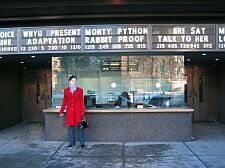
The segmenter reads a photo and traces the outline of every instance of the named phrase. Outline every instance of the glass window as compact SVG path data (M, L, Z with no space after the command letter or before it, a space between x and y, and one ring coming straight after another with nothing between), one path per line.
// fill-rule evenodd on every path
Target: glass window
M122 56L78 56L56 57L52 57L52 102L53 106L60 106L63 98L63 91L65 87L68 87L69 83L68 79L70 75L75 75L78 79L78 85L84 89L84 95L86 107L95 108L132 108L136 107L141 108L173 107L184 106L184 86L186 82L184 75L184 58L182 55L166 56L161 55L157 56L148 55L134 56L120 55Z

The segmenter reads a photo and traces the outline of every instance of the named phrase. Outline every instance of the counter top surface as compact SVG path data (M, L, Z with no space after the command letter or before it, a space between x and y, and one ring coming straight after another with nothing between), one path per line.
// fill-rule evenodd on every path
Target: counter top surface
M90 113L121 113L129 113L140 112L144 113L155 112L193 112L194 110L194 109L187 107L182 107L178 108L152 108L148 109L146 108L142 109L132 108L121 108L117 109L115 108L111 108L107 109L101 108L86 109L85 112ZM49 109L44 109L43 112L52 113L58 113L60 109L58 108L47 108Z

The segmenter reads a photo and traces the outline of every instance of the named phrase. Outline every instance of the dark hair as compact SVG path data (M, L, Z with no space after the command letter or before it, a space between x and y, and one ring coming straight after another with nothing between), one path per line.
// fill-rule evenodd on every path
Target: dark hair
M128 92L124 91L125 92L122 92L121 96L126 97L126 98L129 97Z
M77 81L77 77L73 75L72 74L69 78L69 81L71 81L74 77Z

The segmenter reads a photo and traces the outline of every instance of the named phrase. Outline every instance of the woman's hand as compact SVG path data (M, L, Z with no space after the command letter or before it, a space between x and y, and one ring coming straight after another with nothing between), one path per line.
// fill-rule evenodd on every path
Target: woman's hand
M84 118L84 115L81 116L81 122Z

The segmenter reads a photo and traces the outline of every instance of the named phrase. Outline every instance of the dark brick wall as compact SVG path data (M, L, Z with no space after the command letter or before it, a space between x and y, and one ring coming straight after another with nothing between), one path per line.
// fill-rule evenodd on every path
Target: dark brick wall
M224 125L225 123L225 64L221 64L219 68L219 74L220 78L219 83L219 89L218 87L219 91L218 102L219 110L219 114L218 118L219 122L223 123Z
M192 121L191 123L192 113L190 112L147 112L143 113L139 112L135 113L134 112L126 113L128 112L122 113L124 112L117 113L113 112L111 113L107 112L107 113L100 112L98 113L88 112L84 115L89 124L89 128L84 131L85 137L86 142L137 142L158 141L162 141L166 142L171 141L191 141L191 135ZM47 140L60 141L66 141L68 138L68 127L65 126L64 119L58 117L58 113L54 112L45 112L45 139ZM76 140L78 140L78 136L76 136Z
M22 84L21 91L21 102L22 116L22 120L25 122L44 122L44 118L43 109L45 109L51 107L51 68L35 67L31 67L33 68L27 68L22 70L21 73L21 86Z
M193 119L193 121L213 121L217 120L218 112L218 92L219 92L218 88L220 81L219 73L217 65L197 65L195 66L186 66L185 68L185 72L187 76L187 106L193 108L194 108ZM200 79L202 82L202 97L201 99L200 84Z
M51 107L51 68L33 67L22 69L14 64L0 64L0 129L3 129L12 126L21 122L44 122L44 118L43 109ZM37 95L37 83L39 83L39 95ZM47 90L47 95L45 94Z
M0 129L6 128L21 122L21 109L20 90L20 68L12 65L9 66L5 65L0 65Z

